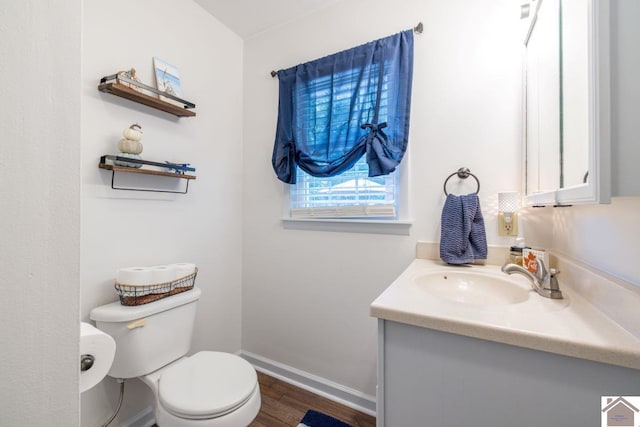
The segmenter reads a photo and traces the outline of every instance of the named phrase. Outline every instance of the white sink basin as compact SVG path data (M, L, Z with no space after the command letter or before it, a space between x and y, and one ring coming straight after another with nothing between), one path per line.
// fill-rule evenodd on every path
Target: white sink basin
M501 306L517 304L527 301L531 294L530 289L512 280L508 276L502 277L495 275L483 274L473 271L453 271L449 269L445 271L433 271L418 275L413 278L413 283L426 292L436 297L468 305L483 306Z

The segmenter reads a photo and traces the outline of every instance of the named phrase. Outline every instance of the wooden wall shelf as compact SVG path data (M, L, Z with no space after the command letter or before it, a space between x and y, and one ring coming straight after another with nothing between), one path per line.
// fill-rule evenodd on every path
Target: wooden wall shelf
M195 180L196 176L183 173L171 172L156 170L121 166L107 163L107 159L112 161L115 159L123 161L128 161L134 163L139 163L143 165L149 165L163 167L170 167L171 165L155 162L120 157L113 155L106 155L101 157L98 167L101 169L111 171L112 175L111 180L111 188L115 190L145 191L152 192L187 194L190 180ZM121 187L115 186L115 176L116 172L123 173L142 174L182 179L186 180L186 185L184 191L175 191L151 189L135 188ZM194 168L182 165L172 165L185 170L195 171Z
M195 112L187 109L161 100L155 97L140 92L120 83L113 82L109 83L100 83L97 89L102 92L107 93L133 101L174 115L180 117L192 117L196 115Z
M125 167L116 165L104 164L98 164L99 168L111 171L123 172L128 173L134 173L152 175L168 177L184 179L189 180L196 179L196 176L192 175L182 174L152 170L145 169L139 168Z

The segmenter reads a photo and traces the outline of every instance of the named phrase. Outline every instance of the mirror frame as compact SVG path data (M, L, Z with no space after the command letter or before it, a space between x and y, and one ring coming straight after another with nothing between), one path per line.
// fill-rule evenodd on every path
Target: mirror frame
M537 16L538 9L543 0L537 0L538 3L532 13L524 42L523 64L522 135L522 191L525 196L526 206L565 206L575 204L587 204L610 203L611 193L610 127L610 77L609 72L610 40L610 16L608 0L588 0L588 21L589 113L589 170L589 177L587 183L540 193L527 194L527 158L526 93L526 47Z

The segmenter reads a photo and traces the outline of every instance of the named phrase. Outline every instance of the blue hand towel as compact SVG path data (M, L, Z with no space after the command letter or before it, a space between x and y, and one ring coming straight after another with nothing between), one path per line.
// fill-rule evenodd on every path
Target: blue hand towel
M449 194L443 208L441 220L441 231L440 256L443 261L449 264L461 264L472 263L475 259L487 259L487 243L484 222L477 193L460 196Z

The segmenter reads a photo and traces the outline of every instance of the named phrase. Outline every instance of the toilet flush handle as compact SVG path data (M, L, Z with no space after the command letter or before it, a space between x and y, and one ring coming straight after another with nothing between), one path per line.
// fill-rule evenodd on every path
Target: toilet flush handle
M129 323L126 327L130 330L136 329L137 328L144 327L146 324L146 318L142 319L139 319Z

